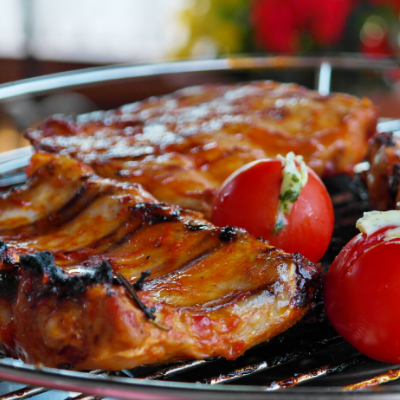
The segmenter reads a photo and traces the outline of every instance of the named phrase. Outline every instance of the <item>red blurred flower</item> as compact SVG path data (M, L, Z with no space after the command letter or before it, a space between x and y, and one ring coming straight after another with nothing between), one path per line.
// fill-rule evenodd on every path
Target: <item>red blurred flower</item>
M318 1L314 1L314 13L311 17L310 26L311 33L313 38L317 44L327 46L338 43L345 31L347 20L353 8L353 1L349 0L320 0Z
M292 0L260 0L252 2L251 17L254 28L256 42L263 48L267 49L274 52L293 52L297 50L298 42L298 34L293 13L291 9Z
M354 0L253 0L251 8L251 18L254 29L256 41L261 47L274 52L281 52L292 53L298 50L300 35L304 32L308 32L312 38L317 44L327 46L336 44L340 39L345 29L347 19L354 6Z

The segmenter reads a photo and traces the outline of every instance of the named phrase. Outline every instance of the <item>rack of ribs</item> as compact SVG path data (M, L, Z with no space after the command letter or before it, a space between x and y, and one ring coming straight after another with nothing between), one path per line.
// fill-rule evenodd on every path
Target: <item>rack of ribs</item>
M183 89L169 95L151 98L122 107L116 111L98 112L76 118L56 116L48 119L37 129L28 131L26 135L36 149L58 154L67 154L92 167L98 175L123 181L139 183L158 200L201 212L209 219L212 202L216 191L230 174L248 162L292 151L303 156L305 162L321 176L343 173L352 173L354 165L362 160L366 155L369 137L375 133L378 111L367 98L360 99L344 94L335 94L324 96L295 84L283 84L271 81L261 81L230 85L205 85Z
M393 132L384 132L376 134L373 138L372 137L367 157L370 165L369 169L365 173L365 179L369 195L369 200L373 209L381 210L400 209L400 137L396 136Z
M237 228L216 228L199 213L160 203L138 185L98 177L91 168L65 155L58 156L39 152L34 154L27 170L27 184L0 196L0 340L6 353L30 363L62 368L119 370L140 365L221 356L233 360L246 350L279 334L297 322L312 306L320 284L321 268L298 254L287 254Z

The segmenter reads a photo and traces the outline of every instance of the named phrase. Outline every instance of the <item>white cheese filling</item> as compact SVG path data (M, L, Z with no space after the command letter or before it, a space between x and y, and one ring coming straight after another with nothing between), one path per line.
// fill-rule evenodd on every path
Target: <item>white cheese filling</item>
M302 156L296 156L293 152L289 152L285 157L278 155L277 158L281 161L283 166L282 173L282 180L279 198L279 208L275 230L277 232L282 229L284 225L285 215L289 215L294 203L298 198L303 188L306 184L308 179L308 173Z
M381 229L387 227L392 226L396 226L396 228L391 229L385 232L385 236L384 240L388 240L400 237L400 210L392 210L384 212L378 211L365 212L362 218L357 221L356 226L361 232L369 236Z

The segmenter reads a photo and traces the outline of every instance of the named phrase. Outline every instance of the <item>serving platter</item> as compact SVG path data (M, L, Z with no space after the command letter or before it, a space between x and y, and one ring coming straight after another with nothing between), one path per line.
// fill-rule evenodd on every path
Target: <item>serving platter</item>
M400 367L377 362L361 355L336 334L325 319L321 304L305 321L286 333L268 343L251 350L234 362L228 362L221 359L201 360L151 368L143 368L112 374L105 371L77 372L26 365L16 360L0 359L0 378L33 386L20 393L10 393L2 398L26 398L44 391L43 387L89 394L93 396L133 399L233 399L237 398L260 399L310 399L315 398L330 399L354 397L359 399L377 397L386 399L397 398L400 394L400 386L395 383L400 374ZM358 72L367 71L378 75L400 68L397 60L381 60L373 63L358 56L323 58L269 57L180 62L142 66L124 65L60 74L0 85L0 102L13 102L29 97L36 97L73 90L91 94L107 89L113 94L116 107L127 101L124 96L118 97L118 87L131 87L131 101L153 94L157 95L184 86L212 81L228 81L258 78L268 79L277 72L284 75L288 71L302 71L310 75L320 93L329 94L335 70ZM355 232L354 224L357 218L369 208L365 193L359 181L341 175L326 182L331 193L335 208L337 224L331 248L322 263L326 269L336 253ZM24 183L23 167L28 163L31 152L29 147L0 154L0 185L3 189ZM400 121L382 120L377 128L381 131L396 131L400 129ZM153 93L146 93L146 88L152 89ZM377 386L388 381L393 384ZM153 83L164 82L161 86Z

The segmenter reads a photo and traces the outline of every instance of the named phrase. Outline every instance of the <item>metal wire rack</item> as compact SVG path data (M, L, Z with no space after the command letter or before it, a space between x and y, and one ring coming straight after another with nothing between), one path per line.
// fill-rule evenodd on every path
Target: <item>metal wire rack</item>
M58 389L76 392L70 399L91 399L108 397L134 399L171 399L175 398L234 399L238 398L261 399L309 399L318 398L329 399L347 397L350 391L358 399L380 396L378 398L396 398L400 393L400 386L396 382L400 377L400 366L384 364L370 359L356 351L333 330L326 318L321 301L299 324L267 343L257 346L235 361L227 361L221 358L189 361L160 366L143 367L111 373L106 371L77 372L36 367L5 358L0 360L0 378L29 385L0 396L4 400L25 399ZM347 241L356 234L355 223L364 211L369 210L368 197L357 173L354 179L347 176L334 177L326 181L335 209L336 224L330 248L322 261L323 268L327 268L335 256ZM0 191L5 191L14 186L23 184L25 180L24 169L32 152L31 147L0 154ZM323 60L318 61L317 87L323 93L329 93L331 68L336 63ZM24 90L19 86L2 91L0 86L0 100L20 96L27 92L32 82L27 82ZM400 132L400 120L381 120L378 126L378 131ZM50 82L42 90L46 91L61 86ZM364 163L357 166L358 173L368 166Z

